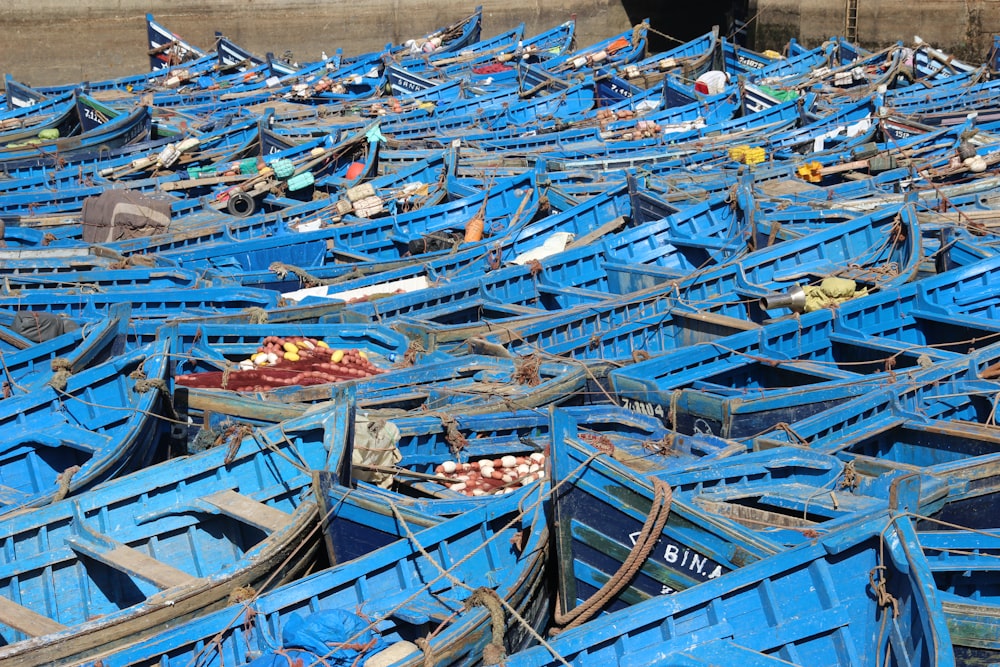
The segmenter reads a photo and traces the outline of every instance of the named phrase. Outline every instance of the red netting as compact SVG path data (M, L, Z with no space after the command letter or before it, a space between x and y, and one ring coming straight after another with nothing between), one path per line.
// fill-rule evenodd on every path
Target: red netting
M472 68L472 71L477 74L490 74L504 72L512 70L512 67L499 63L489 64Z
M367 377L384 372L367 359L362 351L355 349L334 350L320 345L310 339L285 339L270 336L250 359L241 363L239 368L227 371L211 371L177 376L174 381L180 386L195 388L226 389L231 391L248 392L265 391L281 387L318 385Z

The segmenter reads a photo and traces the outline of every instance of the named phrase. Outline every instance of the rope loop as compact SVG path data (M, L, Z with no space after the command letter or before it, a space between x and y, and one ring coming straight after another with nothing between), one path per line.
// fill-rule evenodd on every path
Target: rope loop
M631 551L619 568L595 594L565 614L560 612L557 605L554 615L555 628L553 634L580 625L596 615L606 604L620 593L634 578L652 551L667 521L672 500L672 490L667 483L659 479L653 479L654 495L649 513Z

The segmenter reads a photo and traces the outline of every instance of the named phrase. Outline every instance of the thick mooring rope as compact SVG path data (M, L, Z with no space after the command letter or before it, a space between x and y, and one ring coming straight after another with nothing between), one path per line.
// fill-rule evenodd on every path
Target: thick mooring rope
M557 627L551 632L556 633L582 624L599 612L601 608L622 591L629 582L633 580L655 545L667 520L672 499L672 489L665 481L653 479L654 496L651 508L633 548L616 573L610 577L596 593L564 615L556 608L554 615L554 621Z

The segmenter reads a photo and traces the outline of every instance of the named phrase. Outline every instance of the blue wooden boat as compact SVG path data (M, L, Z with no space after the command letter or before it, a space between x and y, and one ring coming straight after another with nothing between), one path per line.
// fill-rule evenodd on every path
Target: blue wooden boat
M154 19L153 14L147 13L145 18L147 29L148 49L151 71L166 69L207 55L205 51L188 43Z
M255 423L274 423L315 410L330 400L331 391L344 382L357 384L359 408L385 416L402 416L421 411L444 411L467 414L481 414L518 409L540 408L554 402L569 405L581 405L592 402L591 384L608 370L599 364L570 364L557 361L543 362L537 357L510 359L473 354L454 357L447 355L430 355L411 366L406 364L413 354L407 354L396 366L349 380L309 382L297 379L299 372L290 377L266 371L220 372L195 373L176 377L175 382L182 390L180 402L183 410L197 422L218 430L220 423L234 420ZM227 388L221 388L225 377Z
M434 31L392 47L388 50L393 54L422 53L458 53L464 49L473 45L481 40L482 30L483 10L482 6L477 5L472 13L450 24L441 27ZM344 57L348 62L355 58L361 58L365 56L361 55Z
M1000 545L994 521L982 526L971 526L966 520L959 524L943 523L933 518L917 519L918 539L930 565L951 638L956 663L969 665L986 664L996 659L1000 648L997 619L999 610L995 582L996 561Z
M594 81L585 80L565 90L519 100L515 91L501 94L506 98L513 98L509 104L474 105L472 113L462 114L454 112L444 115L436 108L435 116L423 121L416 120L391 122L387 119L382 126L383 133L397 141L412 140L427 137L459 137L466 131L498 130L532 126L556 128L564 123L585 118L596 106Z
M121 354L125 348L125 334L129 319L130 310L127 304L110 309L106 320L82 327L75 326L70 331L19 349L15 340L15 352L5 352L3 358L3 397L31 395L45 384L64 380L68 375L76 374L91 366L109 361L113 356Z
M188 247L196 247L216 241L224 241L231 244L241 240L267 236L300 229L306 223L314 223L325 215L340 218L336 203L323 199L313 202L273 195L252 187L242 176L236 187L247 182L249 192L219 192L208 208L198 200L182 200L177 206L171 205L171 214L178 213L178 217L171 220L169 229L147 236L105 241L102 247L124 256L157 254L164 259ZM424 160L367 181L375 192L383 197L384 207L391 211L399 205L400 191L410 184L416 189L427 185L427 198L432 202L444 196L443 192L429 186L446 177L455 162L448 151L432 153ZM288 151L271 154L270 161L295 158L299 173L311 173L309 166L329 166L334 173L320 176L319 186L308 190L313 193L329 189L330 194L342 195L338 181L345 182L339 171L347 167L338 160L329 160L338 150L356 147L358 138L329 146L326 137L320 137ZM190 181L193 190L198 187L199 177L177 181L178 186ZM314 149L323 150L323 157L313 156L303 160ZM230 201L238 199L232 206L240 215L229 213ZM378 160L371 156L370 164L377 164ZM180 216L181 208L189 211ZM293 221L297 224L293 230L290 226Z
M97 147L68 156L60 160L51 155L40 155L29 158L9 161L5 166L5 172L11 178L0 183L6 193L24 189L43 189L50 183L81 186L87 178L102 178L112 181L130 178L148 177L150 171L165 168L157 158L166 145L189 138L197 139L197 148L179 155L174 166L186 168L190 166L200 167L227 157L233 157L246 150L258 136L260 120L253 118L240 120L224 117L204 123L190 122L185 135L173 135L102 151Z
M841 301L836 309L803 314L799 318L776 320L755 331L734 334L709 343L681 348L641 363L609 373L613 386L630 402L649 406L681 432L708 432L734 439L752 438L782 423L791 424L864 394L913 381L912 377L931 365L959 362L967 353L995 341L1000 332L989 319L966 316L975 299L953 300L959 285L974 284L993 270L994 262L982 262L967 271L954 271L855 300ZM780 299L790 303L789 295L776 295ZM933 301L940 294L942 303Z
M516 156L524 153L526 158L536 156L538 160L547 159L547 153L555 153L554 158L561 154L589 150L600 155L626 151L628 147L636 149L648 148L666 141L675 134L689 133L699 128L730 120L738 108L733 95L721 94L708 99L638 113L632 105L638 104L639 100L603 108L608 119L619 110L630 112L621 115L631 117L618 120L600 120L597 128L591 118L571 124L564 130L528 135L510 132L487 132L464 136L462 140L475 149L492 154L499 152ZM471 151L466 150L462 153L468 157Z
M140 343L158 339L169 339L174 362L170 385L175 392L174 378L197 374L203 380L211 378L214 386L228 388L231 377L233 390L253 384L242 379L242 375L254 376L256 383L270 387L327 385L344 382L388 369L406 356L409 346L404 336L386 327L370 324L274 323L223 325L194 318L167 323L135 321L128 332ZM348 360L339 360L337 365L331 364L331 357L338 350L351 353ZM295 346L297 360L283 358L287 353L285 342ZM352 376L351 368L365 368L366 373ZM266 358L270 350L279 350L272 361ZM187 400L180 391L175 396L186 406ZM328 387L322 397L330 399ZM271 382L263 382L266 375Z
M85 184L67 183L57 189L50 188L48 179L42 176L30 179L40 184L39 189L26 192L21 188L0 197L0 210L9 215L31 215L80 214L87 200L111 189L149 194L169 201L171 219L180 219L186 214L210 208L226 211L230 216L247 217L263 206L275 207L274 197L295 204L304 199L311 201L317 179L324 188L350 187L356 182L344 180L344 173L354 161L363 161L366 167L357 178L369 175L377 163L377 139L367 139L364 131L336 143L330 138L292 146L283 151L269 154L260 166L265 167L280 159L293 160L295 171L283 181L260 174L257 160L253 157L232 161L217 153L213 162L199 166L197 156L192 156L174 170L159 170L163 153L173 150L177 161L177 147L201 141L193 137L164 147L159 154L137 159L153 170L151 175L117 180L112 184L99 174ZM305 183L291 181L298 175ZM190 166L194 171L179 167Z
M597 63L597 74L599 78L610 76L615 76L645 89L657 87L661 80L670 73L678 74L691 81L710 69L720 67L719 56L725 40L720 36L718 27L716 26L704 34L697 36L664 51L640 54L640 59L626 59L604 65Z
M515 262L505 267L494 268L493 260L489 261L490 272L481 278L468 277L482 262L465 267L445 261L429 267L434 269L436 285L430 285L431 273L415 265L381 276L377 275L302 292L302 302L317 302L323 299L353 300L348 310L385 321L419 318L427 320L427 327L440 332L443 325L457 325L455 332L447 335L452 341L463 332L470 335L463 325L473 325L481 319L488 319L496 335L502 335L501 320L508 319L513 323L542 321L554 312L621 296L636 288L617 278L617 252L670 268L679 276L701 269L715 260L726 266L727 231L733 219L730 207L720 198L670 219L641 224L611 235L601 244L576 244L539 261ZM710 243L709 253L696 242L689 241L687 231L696 228L721 238ZM559 216L530 225L542 231ZM357 299L373 292L381 295L376 301ZM659 204L659 211L675 211L669 205ZM634 213L629 217L634 221L640 214ZM604 231L603 223L595 232ZM649 247L649 256L641 249ZM622 256L622 266L629 260ZM481 310L488 305L489 313Z
M738 664L851 665L885 664L894 665L954 665L955 661L941 603L910 518L880 513L859 523L670 596L654 598L562 632L543 646L530 648L506 659L509 666L572 664L705 664L690 657L693 653L707 659L710 664Z
M525 24L522 22L507 30L499 32L488 38L481 38L465 46L460 53L440 52L436 49L426 54L411 54L397 53L390 56L400 66L410 71L427 73L442 72L455 66L464 67L481 59L490 61L499 54L516 48L524 37Z
M840 254L857 238L865 238L855 246L860 258L878 249L887 250L896 245L865 237L871 232L879 236L899 223L896 213L910 217L904 208L884 209L872 218L861 218L811 235L799 241L789 241L749 253L740 258L689 273L656 266L661 259L677 257L672 248L654 247L651 254L656 257L647 265L640 244L621 244L625 251L620 262L603 261L607 293L620 295L567 309L546 319L520 326L513 320L510 327L496 325L479 337L506 344L511 353L534 348L581 358L631 359L635 352L650 354L704 340L755 326L768 317L747 300L768 295L759 291L763 285L780 285L782 280L828 274L830 268L814 272L813 260L875 267L882 260L855 262ZM895 266L908 266L900 276L914 277L918 264L919 236L913 231L897 248L905 259ZM887 224L880 233L869 225L877 218ZM641 227L624 234L634 238L641 234ZM631 249L640 254L629 257Z
M446 75L453 77L460 75L471 80L474 85L494 85L503 80L516 77L516 68L503 69L496 67L494 63L501 65L512 63L520 64L536 64L561 55L574 48L576 33L576 21L571 19L553 27L522 39L511 50L493 55L491 64L485 57L478 58L478 62L460 63L446 68Z
M669 483L652 475L656 471L679 470L702 459L742 458L739 447L719 446L720 440L678 436L641 456L625 456L640 472L617 461L617 442L592 433L565 412L553 410L550 478L556 490L553 501L556 552L560 563L558 571L559 603L555 620L557 624L582 623L604 611L636 604L642 600L698 585L781 551L780 543L732 524L715 521L695 506L674 499Z
M39 90L18 81L5 73L4 82L4 96L5 104L3 109L3 113L14 113L17 109L31 107L37 104L44 102L49 99L49 95Z
M259 121L255 119L220 119L216 122L189 127L185 133L142 142L98 155L95 151L75 155L60 163L51 156L13 161L7 165L6 173L11 177L0 184L4 194L4 207L10 220L10 195L28 190L40 205L46 198L54 196L50 190L79 188L101 182L106 188L116 183L159 177L165 183L173 173L191 168L197 171L219 162L233 162L225 159L249 150L259 137ZM169 169L160 157L170 144L175 148ZM28 214L36 217L38 210L29 207ZM181 153L177 154L177 145L181 145Z
M22 159L54 152L69 156L91 149L102 144L114 148L150 138L151 126L151 113L147 106L139 106L129 112L118 112L83 94L76 96L82 127L79 133L70 136L53 139L44 139L24 145L7 145L0 149L0 162Z
M484 655L501 657L525 647L547 623L548 594L546 590L547 512L540 484L531 495L509 494L430 527L400 523L401 538L359 557L258 595L243 603L167 629L156 637L98 656L105 667L158 659L164 664L186 664L197 655L203 665L219 665L251 658L263 661L285 660L288 655L309 660L324 657L332 641L365 643L377 633L377 640L348 654L352 660L403 641L413 644L426 637L426 650L455 664L478 662ZM292 640L295 626L332 617L348 624L345 633L325 635L313 650ZM392 510L383 503L336 503L340 518L368 525L392 521ZM514 611L527 625L514 621L491 626L491 613L477 601L481 596ZM400 664L421 664L424 654L418 649L410 654L403 650ZM246 614L252 614L257 622L245 623ZM406 643L395 650L414 648ZM343 491L353 496L361 491Z
M548 458L552 449L551 417L543 410L514 410L486 414L418 415L384 418L376 413L358 420L358 429L365 427L374 435L366 451L356 439L352 481L357 486L377 486L404 497L393 501L414 508L435 505L437 500L448 500L461 507L459 500L490 500L497 494L518 491L535 480L545 478ZM615 458L638 470L655 469L658 461L675 457L680 461L701 457L712 461L743 450L722 439L675 437L656 419L614 405L595 404L575 407L559 406L557 410L570 416L583 438L615 448ZM385 456L390 441L398 456ZM490 481L486 469L502 473Z
M94 291L117 290L124 288L138 289L191 288L211 286L213 282L226 283L221 277L168 266L162 268L137 266L118 268L94 268L86 270L74 270L70 265L63 271L39 272L12 272L4 276L4 291L8 293L45 292L51 290L89 289Z
M230 236L215 244L206 243L159 254L188 267L199 267L257 272L271 271L270 266L276 261L310 272L329 263L335 263L339 254L355 261L382 257L398 259L410 249L410 241L420 239L425 235L460 230L482 210L485 237L500 234L523 215L529 219L537 207L539 194L535 184L534 171L519 176L499 178L485 191L478 191L455 200L387 216L361 217L356 209L354 216L345 216L345 224L291 234L250 239L234 244ZM288 296L297 300L307 295ZM313 213L307 209L303 213Z
M653 448L633 458L618 449L618 443L577 425L562 409L553 410L552 479L558 490L554 500L554 513L559 529L556 540L560 563L573 564L560 572L561 609L555 617L558 624L574 626L598 618L601 610L614 610L711 580L760 559L774 559L786 549L837 532L887 508L930 513L952 498L948 472L918 478L909 467L852 466L830 455L788 447L746 454L740 445L711 451L701 436L672 436L658 452Z
M587 239L613 227L626 226L637 221L631 214L630 198L637 197L624 181L616 186L607 185L602 192L584 200L565 198L551 188L540 187L536 205L535 192L525 192L518 207L519 215L511 219L505 229L495 230L479 242L460 240L457 229L434 232L408 240L406 251L393 255L387 250L365 254L385 255L386 259L363 259L365 255L357 255L355 262L330 265L308 270L308 277L300 274L301 281L314 283L299 291L293 291L286 297L306 301L318 297L348 300L369 294L392 291L385 286L394 282L399 287L430 284L440 280L454 281L495 270L505 265L524 264L565 248L578 239ZM239 279L243 284L253 284L256 279L254 272L241 272ZM548 216L541 211L534 215L543 200L548 204ZM456 322L459 318L457 309L449 319ZM377 251L377 246L370 244L368 248Z
M271 73L273 68L274 73L281 75L287 75L295 72L297 67L292 63L255 54L226 37L223 33L216 31L214 48L218 61L217 66L222 70L233 70L244 71L254 66L267 65L267 72Z
M582 168L612 170L643 166L652 169L676 169L687 164L703 162L707 165L717 162L728 161L730 148L762 140L760 135L780 132L798 124L803 101L793 100L775 106L756 114L751 114L708 126L695 128L666 136L674 140L669 147L632 152L624 150L605 158L593 158L579 154L553 155L549 161L550 169L577 169Z
M556 75L570 74L577 70L586 71L591 68L604 68L631 64L645 57L649 26L649 22L647 18L628 30L548 60L540 64L547 70Z
M725 527L734 535L742 532L787 548L802 544L821 534L830 534L887 508L927 515L938 512L959 497L947 475L928 471L924 475L904 466L856 465L837 456L795 446L786 446L750 452L722 461L699 462L685 469L656 474L670 483L674 499L701 511L706 519Z
M45 665L77 664L93 655L157 634L164 628L232 604L232 596L296 579L326 562L317 530L319 514L311 489L311 469L338 469L347 446L352 410L348 389L331 411L260 432L234 436L231 442L189 457L175 458L113 481L64 501L10 518L4 525L4 540L17 550L17 557L4 558L1 566L8 572L2 592L4 644L0 649L0 662ZM32 538L41 531L48 537L43 544Z
M13 275L55 273L66 271L80 271L96 268L108 268L124 259L97 246L84 246L73 244L68 246L45 247L40 245L36 247L16 247L12 249L0 249L0 275L8 276Z
M142 467L163 457L166 453L161 438L162 425L158 416L164 414L162 386L167 373L166 342L141 347L79 372L57 377L26 395L0 400L0 425L4 450L2 461L4 484L0 498L0 513L8 514L30 507L37 507L90 488L113 477Z
M79 130L80 123L73 93L66 93L50 97L29 106L14 107L0 113L0 144L7 145L32 140L39 141L42 131L56 132L60 136L66 136ZM5 81L5 85L10 86L13 80L8 77Z
M12 313L22 311L46 312L64 315L80 322L105 318L107 310L116 304L126 303L131 305L133 317L158 319L242 309L266 309L278 305L280 295L275 292L248 288L222 287L217 286L179 290L166 287L139 292L131 290L127 287L95 293L85 288L36 290L20 296L0 296L0 312Z

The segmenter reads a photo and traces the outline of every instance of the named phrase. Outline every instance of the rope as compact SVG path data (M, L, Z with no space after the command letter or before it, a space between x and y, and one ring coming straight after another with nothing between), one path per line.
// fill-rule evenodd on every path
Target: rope
M459 430L457 421L454 416L446 414L440 414L442 425L445 430L445 440L448 444L452 452L456 454L464 449L468 444L468 440L464 434Z
M54 374L47 384L60 391L65 390L69 378L72 374L72 363L66 358L59 357L51 360L51 368Z
M264 308L258 307L249 307L242 312L248 316L249 323L254 324L262 324L268 322L268 313Z
M179 414L173 404L173 398L166 380L162 378L158 378L148 379L141 366L129 374L129 378L135 380L134 391L138 393L146 393L151 390L157 390L161 393L162 403L166 410L167 414L167 419L176 423L182 423L186 424L186 421L180 421Z
M279 279L284 279L289 272L298 277L303 286L308 287L323 286L331 284L336 281L320 278L312 275L302 268L286 263L276 261L270 264L268 268L277 275Z
M477 606L483 606L489 611L491 619L491 629L492 641L483 648L483 665L498 665L507 657L503 641L505 629L505 619L501 600L494 590L484 587L478 587L466 601L464 606L467 610Z
M135 385L135 391L139 393L145 393L151 390L158 390L166 395L169 394L168 386L165 380L161 378L154 378L152 379L137 379Z
M613 598L619 594L636 575L654 547L666 523L672 499L672 490L667 483L659 479L653 479L654 495L651 508L633 548L616 573L610 577L596 593L566 614L562 614L557 608L554 613L554 621L558 628L553 628L553 634L579 625L590 619Z
M126 269L136 266L149 267L153 267L157 264L155 258L144 255L139 254L135 255L130 255L123 259L108 265L108 269Z
M451 574L450 570L456 568L474 555L479 548L464 556L454 563L449 570L445 569L425 550L416 537L394 503L390 501L390 508L416 550L420 552L429 562L434 567L438 569L440 574L425 585L423 590L427 590L435 582L445 579L451 582L453 586L468 588L466 584ZM544 638L540 636L526 620L505 600L498 598L502 606L507 609L508 613L530 633L534 636L538 643L553 651ZM500 529L483 544L483 549L501 533L519 521L532 508L526 508L517 516ZM425 665L430 654L429 644L426 648L421 647L425 654ZM417 597L419 591L400 604L398 608ZM534 511L539 511L541 507L540 501L533 503ZM568 663L560 658L557 653L553 652L557 660L568 667ZM416 643L420 646L419 639Z
M791 438L794 443L801 444L808 444L807 440L797 433L794 430L787 422L780 422L774 425L774 429L783 431Z
M402 358L397 365L400 367L409 367L415 365L417 358L422 354L426 353L426 350L420 341L412 340L409 344L407 349Z
M424 656L423 667L433 667L435 663L433 650L428 639L422 637L414 639L414 642L421 650Z
M221 389L228 389L228 384L230 376L233 371L233 365L227 361L223 369L220 384Z
M79 465L74 465L67 468L61 473L56 478L58 486L53 498L53 503L63 499L68 495L72 478L80 469Z
M256 591L251 586L235 587L230 593L228 597L228 603L231 605L238 604L253 600L257 595Z
M855 463L853 460L847 462L844 466L842 473L842 479L839 484L839 488L843 488L856 489L859 484L859 477L856 472L855 467Z
M893 611L893 618L899 617L898 600L888 592L884 575L884 571L887 569L885 565L876 565L869 573L869 578L871 585L877 596L877 602L881 608L885 608L891 606ZM884 576L878 576L881 571Z
M513 376L513 380L519 384L533 387L539 385L541 381L539 370L541 363L541 357L535 354L520 358Z
M242 441L253 433L253 427L248 424L241 423L231 424L215 439L213 445L217 446L228 440L230 441L224 461L227 465L234 460Z

